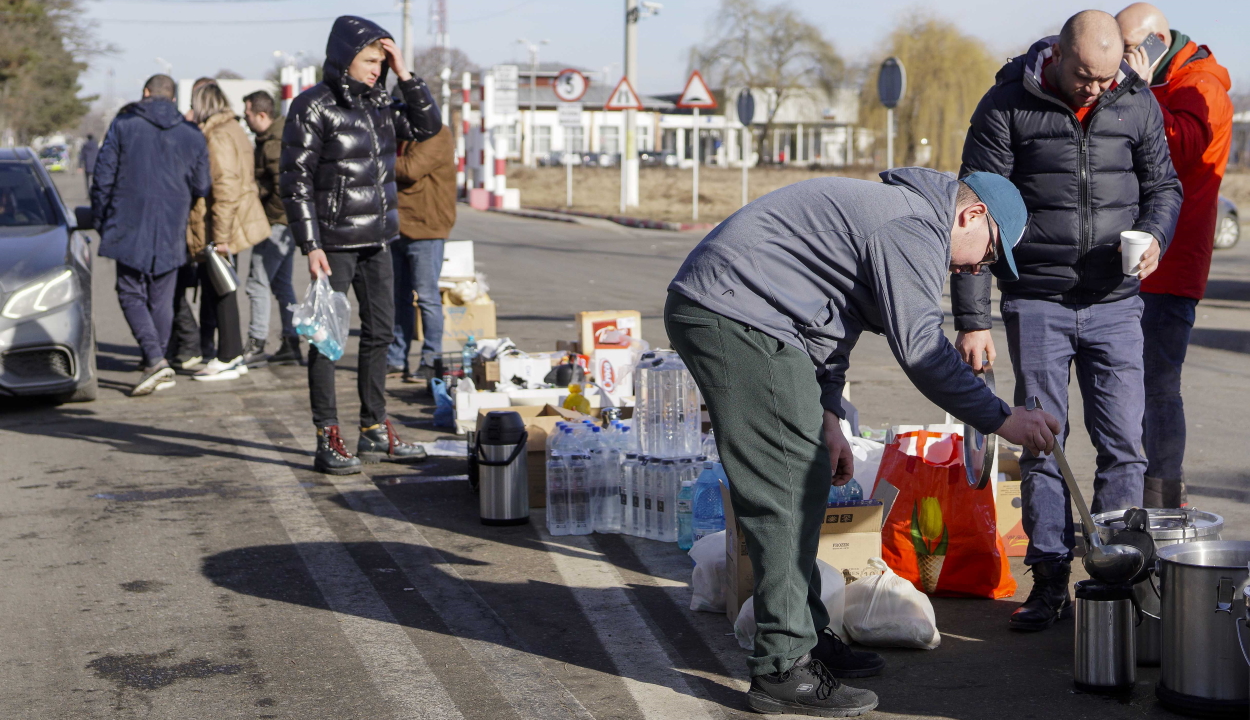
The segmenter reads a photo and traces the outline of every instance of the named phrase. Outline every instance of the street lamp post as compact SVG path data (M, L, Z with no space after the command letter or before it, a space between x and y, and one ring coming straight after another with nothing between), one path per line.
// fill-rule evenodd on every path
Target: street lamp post
M622 176L621 213L627 206L634 207L639 206L639 164L636 145L636 110L630 109L625 111L624 139L621 166ZM637 24L639 19L658 14L662 7L661 3L644 0L625 0L625 50L624 67L625 75L632 87L638 92L637 65Z
M536 117L536 94L537 74L539 66L539 51L541 46L549 44L549 40L544 39L535 44L519 38L516 42L526 47L530 53L531 69L530 96L530 109L524 143L526 165L532 167L536 165L534 137Z

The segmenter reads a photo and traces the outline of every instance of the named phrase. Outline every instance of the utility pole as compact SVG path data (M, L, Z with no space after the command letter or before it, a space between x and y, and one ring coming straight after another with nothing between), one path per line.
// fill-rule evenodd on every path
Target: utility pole
M523 157L527 166L532 167L536 166L534 135L536 124L536 96L537 74L539 67L539 54L540 46L548 44L550 40L542 40L538 43L530 43L524 39L518 39L517 43L526 47L530 55L531 74L530 83L530 102L528 118L525 124L525 132L523 148Z
M410 64L414 61L413 50L413 46L411 14L412 10L412 0L402 0L402 20L401 49L405 64Z
M620 210L623 214L627 207L637 207L639 203L639 165L636 144L636 110L630 109L625 111L624 120L624 139L621 166L622 178L622 188ZM637 73L637 25L640 18L639 0L625 0L624 74L636 93L638 86Z
M440 73L442 81L442 97L441 112L443 123L448 125L450 120L451 86L451 73L450 62L451 50L448 29L448 22L446 0L430 0L429 9L429 33L435 35L435 47L441 49L443 67Z

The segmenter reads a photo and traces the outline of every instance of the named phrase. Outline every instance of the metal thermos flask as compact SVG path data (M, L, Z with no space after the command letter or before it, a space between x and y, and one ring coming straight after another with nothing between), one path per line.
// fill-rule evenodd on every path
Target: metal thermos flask
M510 411L495 411L488 413L475 437L473 452L479 475L480 520L484 525L514 525L527 523L529 519L529 503L526 452L528 437L525 423L518 412Z
M1136 665L1134 636L1138 618L1133 603L1132 586L1127 584L1108 584L1092 579L1079 582L1075 585L1074 685L1080 691L1111 693L1128 691L1134 686L1136 678Z
M231 260L216 251L216 245L209 243L206 250L207 256L208 274L215 290L218 295L228 295L238 290L238 276Z

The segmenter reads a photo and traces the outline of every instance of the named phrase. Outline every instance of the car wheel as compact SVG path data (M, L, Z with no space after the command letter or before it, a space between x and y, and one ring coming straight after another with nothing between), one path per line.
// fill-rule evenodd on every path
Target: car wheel
M89 402L97 400L98 390L98 382L97 378L93 376L90 380L78 386L74 391L57 396L57 403L68 403Z
M1239 239L1240 231L1240 227L1237 217L1230 214L1225 214L1220 217L1218 221L1215 235L1214 246L1217 249L1229 249L1236 245Z

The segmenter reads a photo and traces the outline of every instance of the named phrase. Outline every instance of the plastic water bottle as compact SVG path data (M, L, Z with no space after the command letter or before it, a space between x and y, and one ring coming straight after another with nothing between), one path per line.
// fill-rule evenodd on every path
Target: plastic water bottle
M692 523L693 541L725 529L725 520L723 499L720 478L713 462L706 461L696 483L693 496Z
M623 494L626 498L626 509L622 527L626 533L636 536L642 536L643 532L642 521L642 497L640 475L641 467L637 453L630 452L626 454L622 466Z
M597 531L602 531L604 513L604 491L605 487L606 461L601 435L601 428L596 426L583 438L582 445L588 457L587 470L587 483L590 497L592 530Z
M681 489L677 496L676 503L676 511L678 527L678 545L681 550L686 551L690 550L694 542L692 525L693 519L692 514L695 491L695 482L686 478L681 484Z
M642 463L640 470L643 504L643 530L642 537L649 539L658 539L658 529L655 511L655 489L660 465L658 459L643 455L640 459Z
M844 486L839 486L831 485L827 500L827 507L833 507L838 506L846 502L847 496L847 492Z
M567 459L567 472L569 492L570 520L570 535L587 535L593 531L593 525L589 467L590 456L577 448Z
M720 458L717 447L716 441L713 430L710 430L703 439L700 452L713 462L719 462Z
M845 486L846 490L847 502L853 505L859 505L863 503L864 497L862 486L854 478Z
M474 357L477 355L477 346L474 335L470 335L467 341L462 347L461 355L462 367L465 376L468 377L472 376L472 365Z
M677 536L676 499L679 489L677 478L678 473L676 464L673 459L662 459L656 493L657 539L663 542L676 542Z
M554 536L568 535L570 531L569 512L569 500L567 470L563 455L561 454L562 442L567 436L564 432L549 435L546 469L547 501L546 513L548 532Z

